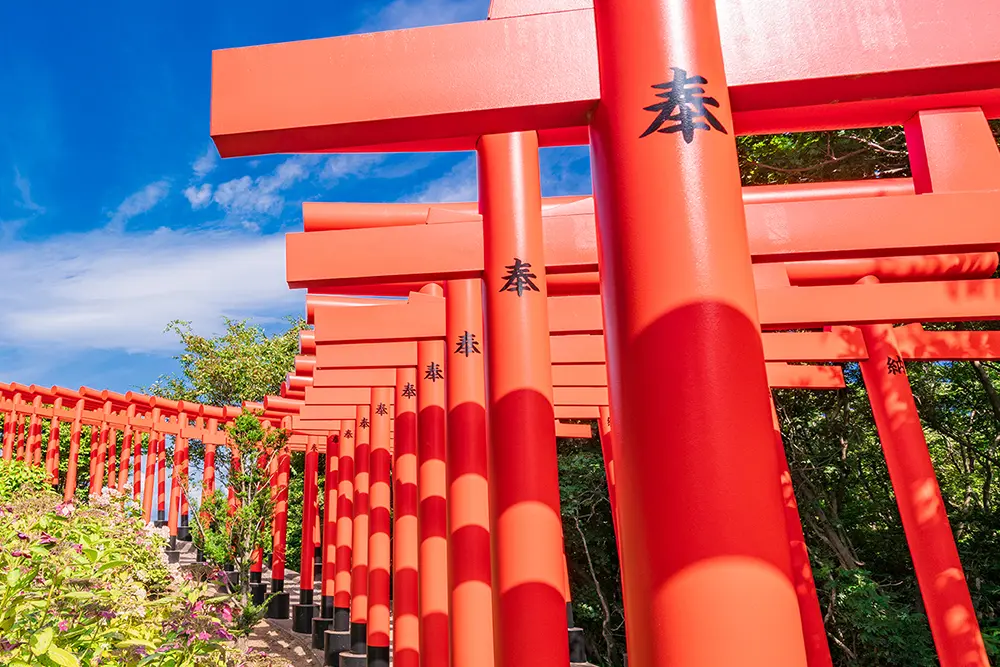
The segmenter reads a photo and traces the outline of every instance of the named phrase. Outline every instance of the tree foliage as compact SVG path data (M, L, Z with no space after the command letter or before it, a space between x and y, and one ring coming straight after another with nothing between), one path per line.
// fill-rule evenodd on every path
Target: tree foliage
M181 375L167 375L162 377L147 390L151 394L177 400L183 400L218 406L239 405L245 401L261 401L264 396L277 394L286 374L293 369L294 359L299 350L299 331L307 327L304 320L288 317L289 327L279 334L268 336L262 327L253 325L248 321L225 318L226 330L221 336L207 337L194 333L189 322L172 321L166 329L177 334L184 349L177 358L181 367Z

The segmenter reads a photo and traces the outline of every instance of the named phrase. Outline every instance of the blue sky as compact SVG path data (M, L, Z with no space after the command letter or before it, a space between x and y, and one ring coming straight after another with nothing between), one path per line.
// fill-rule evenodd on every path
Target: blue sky
M0 3L0 268L0 381L125 390L145 385L175 368L176 340L162 331L170 319L187 319L203 335L219 331L223 316L252 318L270 328L285 315L303 313L303 292L289 290L284 280L284 233L301 229L302 201L467 201L475 198L475 166L472 154L341 156L281 156L220 160L208 135L212 49L226 48L486 18L489 0L409 0L338 2L219 0L202 3L99 0L95 3ZM585 148L549 149L542 153L543 192L546 196L590 192L588 155Z

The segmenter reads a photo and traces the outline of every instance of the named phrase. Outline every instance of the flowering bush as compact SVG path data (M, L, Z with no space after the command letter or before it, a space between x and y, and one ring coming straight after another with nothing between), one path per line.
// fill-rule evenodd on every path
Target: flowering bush
M232 666L246 664L250 656L234 648L230 631L235 611L228 597L213 597L208 583L195 581L189 572L167 562L163 550L167 540L152 524L144 525L134 502L107 488L88 507L65 504L51 492L24 494L0 507L0 661L18 667L37 664L70 667L78 665L159 665L175 667Z
M8 502L23 491L28 493L40 491L46 488L46 475L43 468L27 465L20 461L10 461L0 460L0 502Z

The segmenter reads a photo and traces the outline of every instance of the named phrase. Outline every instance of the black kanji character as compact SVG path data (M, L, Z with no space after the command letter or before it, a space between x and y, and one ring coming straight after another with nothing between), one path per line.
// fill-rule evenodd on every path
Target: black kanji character
M376 409L376 414L383 416L388 414L387 408L385 404L380 402Z
M905 365L901 357L897 355L895 358L889 356L887 360L887 369L889 374L892 375L905 374Z
M667 101L645 107L646 111L657 112L657 117L640 137L645 137L655 132L668 133L681 132L685 142L689 144L694 140L695 130L709 131L713 128L724 134L728 134L723 125L706 106L719 107L719 103L715 98L704 95L705 89L699 84L707 84L707 78L697 75L688 77L687 71L672 66L674 77L672 81L654 85L653 88L665 91L656 95ZM670 121L669 127L662 126Z
M473 354L481 354L478 341L476 341L476 335L466 331L459 339L455 353L456 354L463 354L467 357Z
M416 389L412 383L407 383L404 387L402 392L402 396L406 398L412 398L416 396Z
M513 265L505 266L510 272L505 276L506 282L500 290L500 292L507 291L516 292L520 298L526 290L538 292L538 287L530 280L538 277L535 274L530 272L531 264L522 261L515 257Z
M353 433L351 429L347 429L342 436L346 439L352 439L353 437Z
M360 423L360 428L364 429L368 429L369 427L369 421L367 417L363 417Z
M435 383L439 379L444 379L442 371L439 365L435 362L431 362L428 366L425 373L424 379L428 379Z

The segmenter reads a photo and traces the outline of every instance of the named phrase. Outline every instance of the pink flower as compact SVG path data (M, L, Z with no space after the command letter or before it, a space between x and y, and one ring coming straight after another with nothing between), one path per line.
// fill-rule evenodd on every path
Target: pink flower
M222 607L221 614L222 617L225 622L230 623L234 620L233 619L230 607L228 605Z
M194 611L196 612L200 612L204 609L204 605L203 601L200 600L195 603L194 607Z
M203 641L207 641L211 639L211 635L209 633L202 631L204 632L199 632L197 636L197 639Z
M82 554L83 549L82 544L73 544L72 546L75 551L79 554Z
M20 540L25 541L29 540L30 539L28 535L23 532L18 531L17 536Z
M64 620L59 622L58 627L61 632L65 632L68 630L69 626L67 621Z
M40 544L44 545L49 544L53 544L57 542L57 540L48 534L43 531L38 540Z
M18 549L11 552L11 556L16 557L30 558L30 555L26 552L19 549Z

